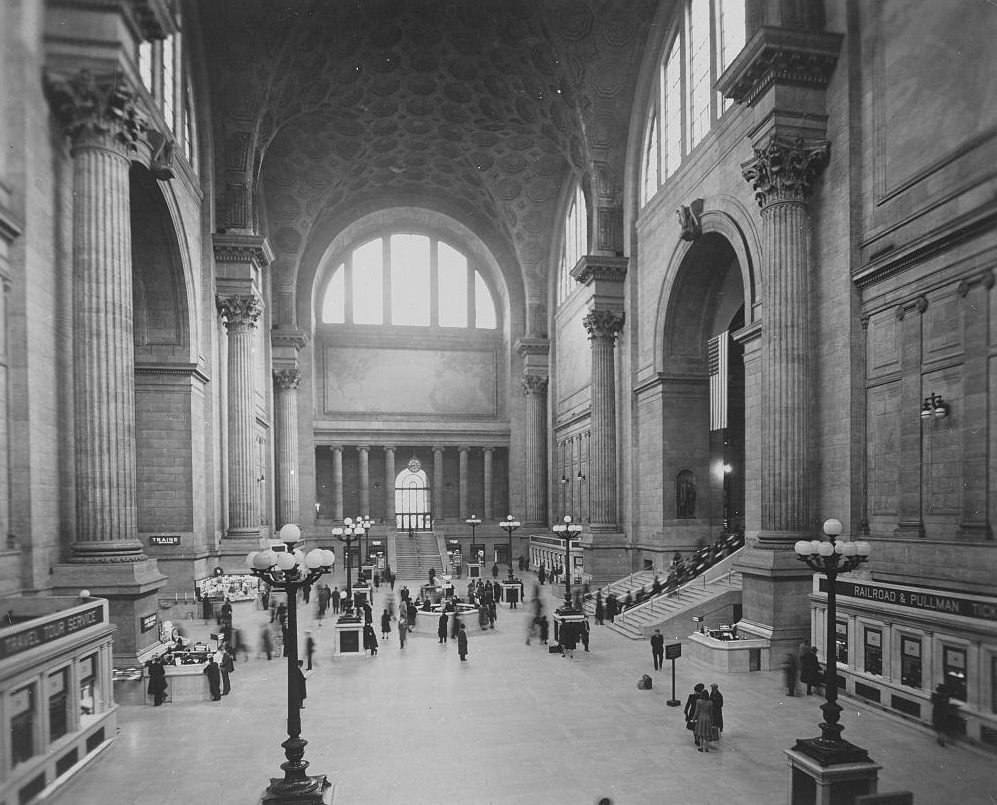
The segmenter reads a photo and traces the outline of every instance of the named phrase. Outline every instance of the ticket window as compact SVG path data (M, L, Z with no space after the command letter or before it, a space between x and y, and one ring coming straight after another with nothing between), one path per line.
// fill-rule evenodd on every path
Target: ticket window
M836 661L848 665L848 622L839 620L836 623Z
M11 766L14 767L34 756L36 752L36 734L35 711L36 687L34 682L10 693L9 699L11 716L10 723Z
M68 693L68 668L64 668L48 676L47 682L49 733L49 739L52 743L67 734L69 730Z
M965 649L950 647L943 647L943 676L951 698L965 703L967 696L966 653Z
M919 689L922 688L922 645L920 639L911 637L901 636L900 640L901 648L901 685Z
M867 673L882 676L882 632L878 629L865 628L864 633L864 671Z
M78 667L79 693L79 713L81 725L85 725L96 717L99 694L96 672L97 668L97 655L95 654L80 660Z

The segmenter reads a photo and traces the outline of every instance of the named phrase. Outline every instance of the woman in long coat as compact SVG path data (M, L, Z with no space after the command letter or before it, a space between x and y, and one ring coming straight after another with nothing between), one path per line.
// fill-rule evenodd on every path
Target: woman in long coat
M381 625L382 639L386 639L391 631L391 617L386 607L383 611L381 618Z
M684 715L687 722L695 722L696 708L702 692L706 689L704 683L697 683L694 687L693 691L687 698L684 709ZM696 746L700 744L693 728Z
M712 717L712 709L713 705L710 699L709 693L704 690L700 695L700 699L696 703L694 732L699 744L698 750L704 752L710 751L710 743L712 735L713 724Z

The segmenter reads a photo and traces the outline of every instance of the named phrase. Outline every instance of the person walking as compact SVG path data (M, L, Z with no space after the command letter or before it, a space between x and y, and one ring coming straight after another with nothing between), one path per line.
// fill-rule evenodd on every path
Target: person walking
M371 656L375 656L377 654L378 644L377 637L372 625L368 623L364 626L363 635L363 648L370 651Z
M161 658L157 655L149 662L148 669L149 680L147 692L154 696L154 706L160 706L165 701L167 686L165 671Z
M545 566L541 564L538 573L538 580L540 585L544 585L547 577L546 572Z
M948 736L951 705L950 697L944 683L940 683L931 695L932 713L932 725L936 733L936 740L940 746L945 747Z
M313 656L315 648L315 643L311 631L306 631L305 648L305 652L307 663L307 670L312 670L313 664Z
M585 652L589 652L590 626L586 617L579 625L579 632L584 651Z
M438 625L438 631L439 643L442 644L447 641L448 623L448 616L445 611L440 614Z
M784 680L787 692L787 696L796 696L796 683L798 672L798 667L796 655L792 653L786 653L784 657L782 669L783 670Z
M229 695L231 690L230 675L234 670L234 660L231 646L227 643L223 643L219 651L220 658L217 661L219 665L222 685L221 695Z
M539 615L539 636L541 644L546 645L548 644L549 636L549 619L545 614Z
M717 683L711 683L710 698L712 705L712 715L713 729L712 740L719 741L724 727L723 714L724 697L719 690Z
M399 615L398 624L398 632L400 648L404 648L407 637L408 627L407 617Z
M221 700L221 689L220 685L221 679L221 675L219 666L215 660L214 655L209 655L208 662L202 673L208 677L209 688L212 702Z
M273 646L273 639L268 625L264 624L261 633L261 651L265 654L268 661L272 660Z
M701 693L706 689L704 683L697 683L694 687L693 692L689 694L684 709L684 714L687 724L687 728L693 731L696 745L699 746L699 740L695 733L695 716L697 704L700 698Z
M461 622L457 634L457 644L460 661L466 661L467 649L467 636L465 628L465 624Z
M605 609L602 598L601 591L597 591L595 606L595 621L597 625L604 625Z
M562 657L573 658L575 648L577 647L578 631L578 626L574 622L561 623L559 641L563 649Z
M713 705L709 693L703 690L697 703L694 716L695 720L694 733L699 744L698 751L709 752L713 732L712 709Z
M663 667L664 645L664 638L657 627L650 639L651 648L653 661L655 670L659 670Z
M330 595L329 600L334 615L338 614L340 610L340 592L337 585L333 589Z
M800 681L806 685L806 694L811 696L813 687L820 685L821 681L821 668L817 656L817 648L811 645L804 653L801 660Z
M381 618L381 638L386 640L390 634L391 628L391 617L387 608L384 607Z

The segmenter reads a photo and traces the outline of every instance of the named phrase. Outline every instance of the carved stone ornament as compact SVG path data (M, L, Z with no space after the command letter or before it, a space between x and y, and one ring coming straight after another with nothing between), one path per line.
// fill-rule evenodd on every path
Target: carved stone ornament
M157 180L165 181L175 178L175 162L174 157L176 143L172 138L158 131L153 130L149 132L148 138L152 149L149 168L151 173Z
M308 333L300 330L271 330L271 343L274 348L290 348L299 351L307 345L309 338Z
M830 146L827 141L806 142L801 138L789 140L774 136L766 145L754 149L754 158L742 166L743 177L754 187L756 199L760 207L780 201L804 200L810 194L812 184L828 163Z
M135 150L149 128L148 120L138 106L135 95L127 85L123 84L121 76L95 76L88 70L84 69L68 78L46 73L44 77L45 90L53 110L72 142L73 146L87 145L100 146L127 153Z
M217 309L225 319L226 326L230 329L240 325L244 326L255 327L260 316L264 309L262 300L254 294L248 295L216 296Z
M295 368L291 368L274 371L273 376L276 387L280 390L297 390L301 380L301 374L299 370Z
M702 234L702 228L701 219L704 203L704 199L694 199L689 206L681 205L676 211L681 229L680 239L688 241L696 241Z
M525 394L530 395L542 395L546 394L549 382L549 378L536 375L525 375L522 379L522 384Z
M583 323L591 339L596 338L609 338L614 339L623 328L625 318L623 313L595 310L584 316Z

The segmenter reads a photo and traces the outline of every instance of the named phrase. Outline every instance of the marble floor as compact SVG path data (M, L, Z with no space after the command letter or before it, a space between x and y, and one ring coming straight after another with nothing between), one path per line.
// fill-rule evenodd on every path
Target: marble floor
M590 654L578 649L573 660L552 654L536 642L524 644L530 604L513 610L501 605L495 630L483 632L469 622L469 661L459 662L454 641L440 646L434 633L413 634L402 651L394 631L375 656L333 657L331 620L317 626L312 605L303 612L301 629L311 628L319 646L302 717L309 772L329 775L338 805L459 803L588 804L608 796L614 805L746 803L787 803L789 769L783 752L797 738L818 735L818 697L786 697L778 673L722 674L682 657L677 663L677 697L683 701L695 682L718 682L725 698L723 739L709 755L696 751L679 709L666 706L671 693L670 669L653 672L649 644L630 641L605 628L593 627ZM121 708L117 740L45 801L54 805L248 804L257 801L284 758L280 743L286 738L286 664L255 656L236 665L232 693L219 702ZM981 805L997 803L997 759L966 746L939 748L930 731L845 697L843 719L846 738L865 748L881 766L879 792L912 790L916 805ZM266 615L247 606L236 609L235 622L255 642ZM186 620L187 631L194 637L206 636L213 624ZM645 672L655 678L652 690L638 690L635 682ZM391 594L384 585L375 597L375 617ZM549 614L555 604L549 585L540 594Z

